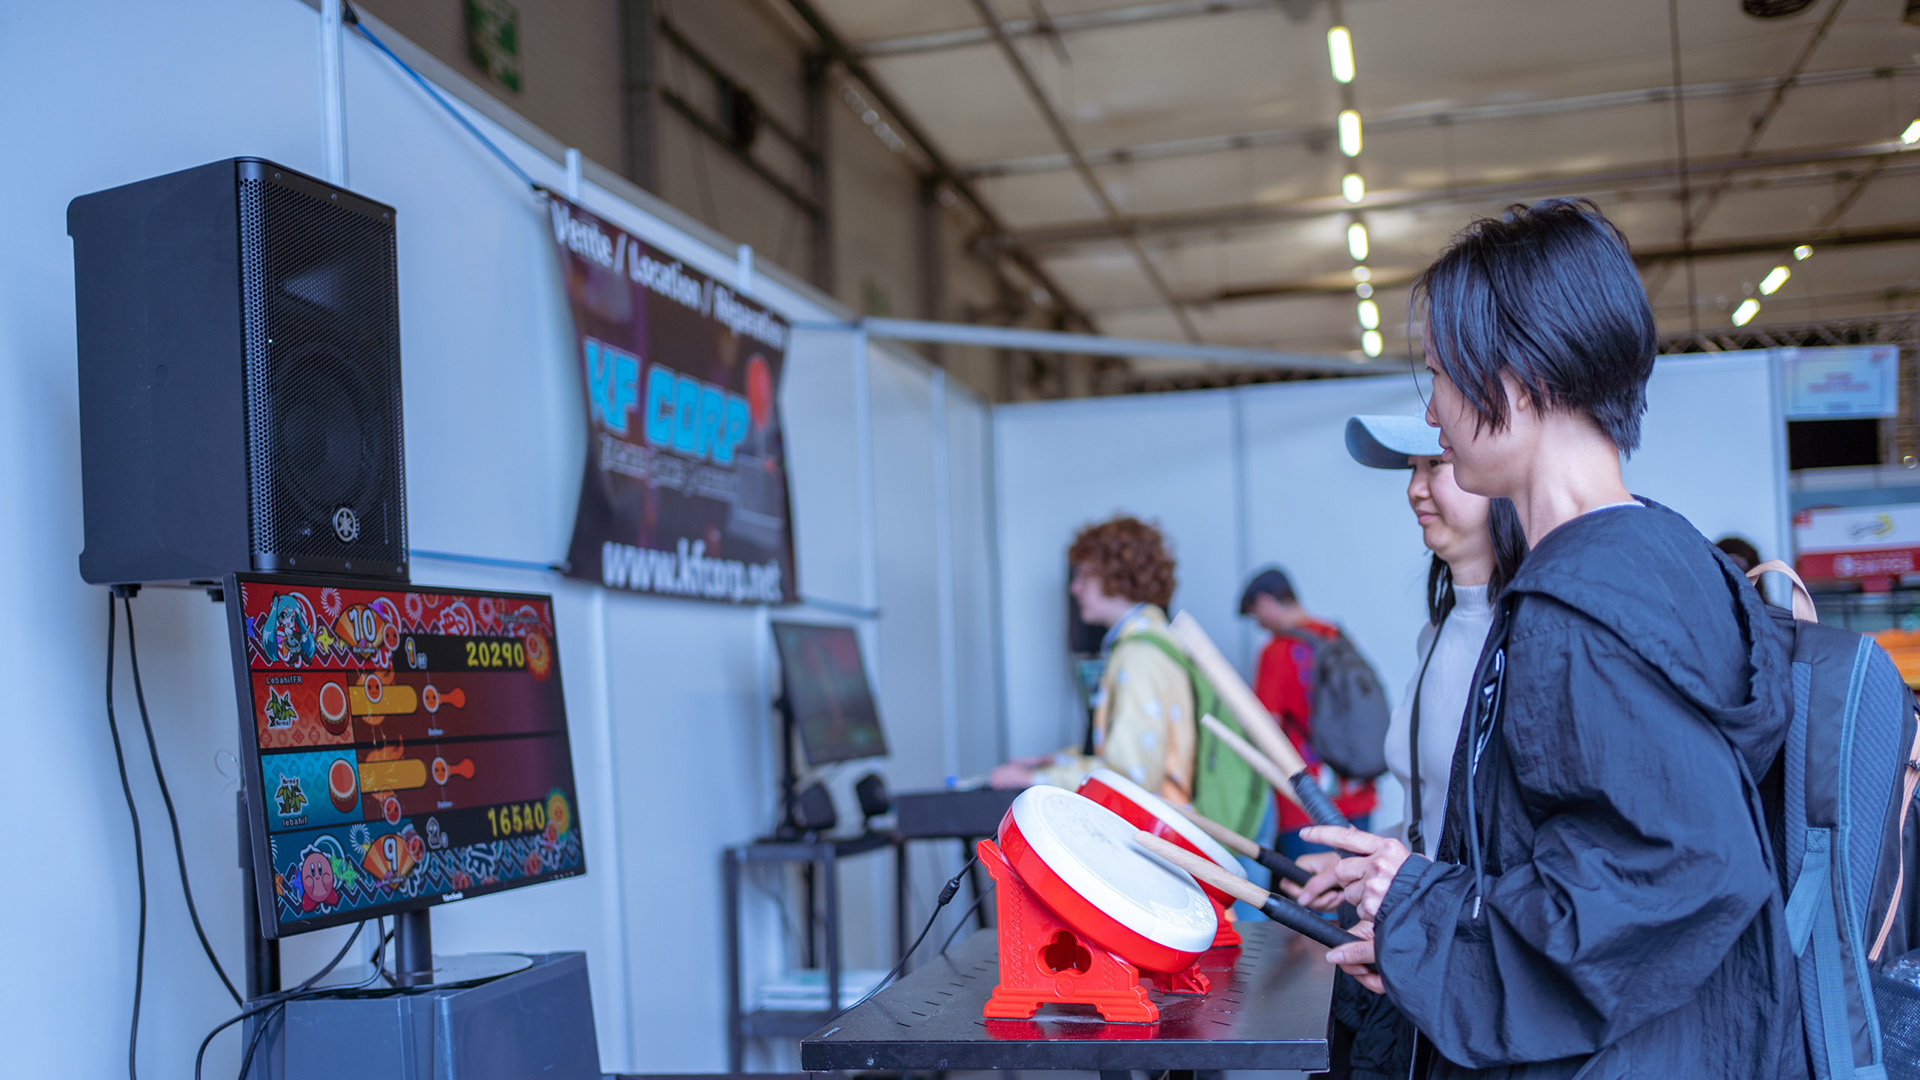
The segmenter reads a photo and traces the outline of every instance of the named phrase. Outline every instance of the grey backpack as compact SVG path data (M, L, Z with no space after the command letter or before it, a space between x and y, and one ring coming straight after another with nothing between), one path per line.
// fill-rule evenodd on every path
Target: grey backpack
M1377 674L1344 632L1330 639L1305 637L1314 654L1311 693L1312 710L1309 743L1317 757L1344 778L1360 780L1371 779L1388 771L1384 752L1391 711Z

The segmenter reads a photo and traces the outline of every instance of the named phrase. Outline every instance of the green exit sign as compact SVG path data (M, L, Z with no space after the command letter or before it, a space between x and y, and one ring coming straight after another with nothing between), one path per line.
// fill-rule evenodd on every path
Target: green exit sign
M518 94L522 88L518 45L519 31L517 8L502 0L464 0L469 54L473 61L497 82Z

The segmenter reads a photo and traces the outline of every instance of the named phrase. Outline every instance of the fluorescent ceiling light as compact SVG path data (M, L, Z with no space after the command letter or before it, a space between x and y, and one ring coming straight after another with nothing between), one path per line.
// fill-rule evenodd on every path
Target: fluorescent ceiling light
M1353 280L1357 282L1369 282L1371 278L1370 268L1363 265L1353 267L1351 272Z
M1343 177L1342 186L1342 191L1345 198L1349 203L1359 203L1365 196L1365 187L1363 179L1358 173L1348 173Z
M1376 303L1370 299L1361 299L1358 304L1358 319L1363 328L1367 330L1376 330L1379 325L1379 312Z
M1363 282L1355 285L1355 291L1358 296L1363 299L1370 298L1373 294L1373 289L1370 284Z
M1900 137L1900 141L1906 145L1912 145L1920 141L1920 119L1915 119L1904 131Z
M1731 323L1735 326L1745 326L1759 311L1761 306L1759 302L1752 298L1747 298L1734 310Z
M1379 357L1383 349L1382 335L1376 330L1366 330L1362 336L1362 348L1368 357Z
M1361 118L1356 110L1348 109L1340 112L1338 116L1338 131L1340 147L1344 155L1350 158L1355 157L1361 152L1362 142Z
M1809 245L1799 245L1793 251L1793 256L1796 261L1803 261L1810 257L1813 253L1813 248Z
M1328 31L1328 47L1333 76L1340 83L1351 83L1355 74L1355 66L1350 32L1343 26L1335 26Z
M1368 257L1369 249L1367 231L1363 223L1357 221L1350 224L1348 230L1348 243L1351 256L1357 261L1363 261Z
M1759 291L1764 295L1771 295L1790 278L1790 270L1784 265L1779 265L1769 272L1759 285Z

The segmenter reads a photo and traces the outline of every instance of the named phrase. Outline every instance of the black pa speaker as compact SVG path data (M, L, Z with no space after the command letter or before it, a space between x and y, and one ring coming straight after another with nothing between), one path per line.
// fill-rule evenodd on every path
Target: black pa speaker
M92 583L212 584L229 571L296 571L406 580L408 570L394 209L264 160L239 157L75 198L68 207L68 231L74 243L85 545L79 559L82 577Z

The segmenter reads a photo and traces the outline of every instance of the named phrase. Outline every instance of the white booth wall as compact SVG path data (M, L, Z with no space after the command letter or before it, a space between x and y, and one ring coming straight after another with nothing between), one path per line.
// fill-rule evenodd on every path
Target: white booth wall
M905 353L870 347L851 330L796 330L780 392L789 437L799 585L816 602L774 612L612 592L533 568L415 557L414 578L438 584L553 592L589 870L584 877L436 908L434 941L441 952L584 949L589 959L603 1066L615 1071L709 1071L725 1067L720 851L771 826L777 766L770 617L859 623L894 753L877 767L898 787L928 784L997 755L995 640L990 595L989 414L982 403ZM219 0L173 7L82 2L9 6L0 18L0 92L21 106L9 131L14 167L0 177L12 224L0 279L0 503L10 508L0 558L18 573L0 642L40 690L6 722L0 748L18 766L13 805L30 808L5 843L17 879L0 900L13 978L0 991L12 1075L108 1075L122 1067L136 953L133 848L102 704L105 591L80 582L81 513L71 245L63 230L67 200L86 192L235 155L257 155L321 176L323 128L318 13L298 0ZM520 183L360 38L343 41L348 187L397 207L411 545L418 549L545 565L565 555L585 452L580 385L545 213ZM148 704L182 828L198 909L227 971L240 977L241 879L234 850L238 723L223 610L198 592L148 589L135 600ZM123 638L118 713L144 829L149 917L139 1065L144 1076L187 1076L202 1035L235 1011L198 950L185 911L125 669ZM707 273L738 284L736 252L670 211L585 182L581 203ZM883 852L843 868L849 962L876 967L891 959L891 869ZM793 962L793 926L768 899L783 883L763 874L747 897L749 979ZM498 108L467 114L543 185L566 190L561 149ZM765 271L746 290L798 323L842 323L847 313ZM287 980L310 973L346 939L339 929L284 942ZM916 853L918 907L959 861L949 852ZM232 1074L239 1051L230 1031L208 1056L213 1074ZM791 1052L758 1048L748 1067L794 1068ZM459 79L423 62L432 78L457 89Z
M1123 511L1159 523L1179 564L1174 608L1189 610L1249 678L1265 633L1236 613L1241 588L1253 571L1272 563L1286 568L1307 610L1344 626L1397 701L1414 673L1416 636L1423 623L1427 556L1404 498L1407 473L1360 467L1345 451L1344 426L1350 414L1420 414L1424 408L1410 376L1275 383L1236 389L1002 406L994 410L1002 634L1008 739L1015 754L1042 753L1079 743L1086 721L1066 662L1067 548L1076 529ZM1651 381L1641 449L1625 465L1630 488L1680 511L1709 537L1743 533L1770 559L1788 554L1783 425L1778 420L1777 375L1765 353L1660 360ZM1401 819L1403 794L1385 779L1376 827Z
M1078 720L1064 662L1065 546L1075 527L1124 509L1162 520L1183 563L1179 598L1243 665L1258 643L1233 610L1243 575L1269 560L1287 564L1313 609L1347 622L1396 692L1411 669L1422 560L1394 475L1358 469L1338 442L1348 412L1417 409L1405 380L1361 380L1013 407L994 411L908 355L868 344L856 331L797 328L781 390L790 443L799 582L814 603L774 612L614 593L538 570L419 558L414 576L437 584L553 592L590 870L586 877L438 908L433 919L441 951L583 949L589 956L603 1064L612 1071L702 1071L724 1066L719 850L770 825L776 769L770 618L859 622L893 751L884 768L896 790L983 771L1002 757L1078 742ZM299 0L219 0L165 7L76 2L8 6L0 16L0 92L14 102L13 167L0 176L12 223L0 276L0 501L10 509L0 559L18 568L0 640L24 684L0 740L16 775L6 853L19 873L0 901L13 978L0 993L12 1074L107 1075L122 1065L135 956L133 850L103 710L104 592L78 580L81 520L71 252L63 212L74 195L226 157L256 154L317 175L324 165L318 14ZM564 553L584 455L578 379L543 215L513 177L356 36L344 41L348 186L398 207L410 521L415 548L539 564ZM223 611L198 593L149 589L136 600L149 705L180 817L201 916L228 971L239 975L241 881L234 854L237 719ZM1747 531L1769 555L1784 551L1781 488L1763 466L1778 448L1739 425L1768 415L1770 384L1753 364L1701 360L1662 365L1645 449L1628 473L1707 529ZM122 650L118 710L147 843L148 945L140 1066L148 1076L186 1076L201 1035L233 1012L188 929ZM587 168L580 202L701 270L731 280L738 263L722 240ZM850 962L881 966L892 947L890 869L879 855L844 868ZM560 148L496 106L467 114L541 183L565 189ZM780 883L764 878L750 896L750 976L792 961L791 926L765 897ZM750 291L791 319L820 326L846 313L764 272ZM331 930L285 943L288 979L311 972L345 937ZM917 848L914 923L957 857ZM216 1044L209 1068L230 1075L239 1050L231 1033ZM485 102L438 65L422 63L431 78ZM794 1067L762 1047L748 1067Z

